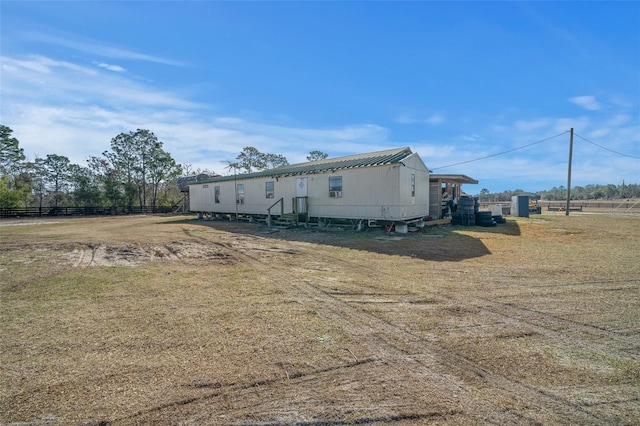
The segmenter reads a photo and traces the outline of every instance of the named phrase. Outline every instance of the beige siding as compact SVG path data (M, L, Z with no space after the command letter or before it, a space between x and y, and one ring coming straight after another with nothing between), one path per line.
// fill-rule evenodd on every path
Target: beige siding
M329 218L391 220L401 220L418 218L429 215L429 173L421 159L415 154L406 158L402 164L398 164L338 170L332 172L274 178L239 179L236 181L208 182L206 189L202 184L190 185L190 210L217 213L236 213L235 184L244 184L244 203L237 206L238 213L255 214L266 214L268 208L280 198L284 198L284 213L292 212L292 200L296 194L296 178L307 178L309 213L310 217ZM329 178L333 176L342 176L342 197L335 198L329 197ZM265 182L274 181L275 198L266 198ZM220 203L214 204L214 186L221 186ZM411 174L415 174L415 196L411 197ZM279 208L271 213L279 214Z
M221 213L235 213L236 209L236 205L235 186L233 181L226 181L222 182L213 182L209 184L209 191L212 193L211 197L213 200L213 194L216 186L220 186L220 192L219 203L213 203L210 212Z
M291 212L291 198L295 196L295 180L279 178L279 179L268 177L270 178L259 178L243 180L238 180L238 183L244 184L245 191L244 204L238 205L238 213L257 214L267 214L267 209L275 203L279 198L284 198L285 208L285 212ZM266 198L266 182L274 182L274 198ZM279 214L279 206L276 213Z
M309 190L309 202L310 216L315 217L362 218L381 219L391 214L391 207L397 203L398 195L396 190L398 182L398 165L340 170L333 173L318 174L309 176L308 186ZM342 197L334 198L329 197L329 178L335 176L342 176Z
M237 206L238 213L255 214L267 214L267 209L275 203L279 198L283 197L285 202L285 213L288 205L290 212L291 198L295 196L295 180L281 178L277 180L273 177L232 181L212 182L204 184L190 185L190 210L214 213L236 213L236 184L244 184L244 202ZM274 182L274 198L266 198L266 182ZM214 186L220 186L220 203L214 203ZM206 184L209 188L204 188Z
M189 186L189 190L190 210L192 211L207 212L211 211L213 203L213 184L195 184Z

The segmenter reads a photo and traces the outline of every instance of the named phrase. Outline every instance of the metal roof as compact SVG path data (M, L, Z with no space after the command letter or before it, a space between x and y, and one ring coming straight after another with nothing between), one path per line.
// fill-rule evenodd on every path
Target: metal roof
M464 183L469 184L478 184L478 180L472 178L465 175L459 174L430 174L430 181L433 182L440 180L447 182L462 184Z
M278 167L257 172L218 177L199 181L197 184L209 182L218 182L239 179L247 179L265 177L275 177L321 173L331 171L364 167L368 167L399 163L413 153L409 147L400 148L355 155L334 158Z

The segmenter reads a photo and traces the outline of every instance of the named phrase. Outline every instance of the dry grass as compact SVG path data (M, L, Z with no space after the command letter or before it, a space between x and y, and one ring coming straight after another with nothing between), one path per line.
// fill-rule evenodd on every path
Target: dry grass
M58 220L39 223L0 221L1 365L0 422L4 424L298 424L321 425L358 424L634 424L640 416L640 218L598 215L546 215L512 220L495 228L433 227L419 233L388 235L377 229L363 233L292 230L269 232L262 225L196 221L182 217L138 217Z

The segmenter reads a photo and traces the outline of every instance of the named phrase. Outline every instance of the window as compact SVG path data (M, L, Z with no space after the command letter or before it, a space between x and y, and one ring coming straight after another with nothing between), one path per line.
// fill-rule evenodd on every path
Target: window
M411 193L411 197L415 197L415 174L411 174Z
M220 203L220 186L215 186L214 189L214 202L217 203L215 204Z
M266 198L274 198L274 182L272 181L268 182L265 182L265 186Z
M329 180L329 197L334 198L341 198L342 196L342 179L341 175L336 177L330 177Z
M204 189L207 189L209 186L205 184L201 187Z
M244 184L237 184L237 204L244 204Z

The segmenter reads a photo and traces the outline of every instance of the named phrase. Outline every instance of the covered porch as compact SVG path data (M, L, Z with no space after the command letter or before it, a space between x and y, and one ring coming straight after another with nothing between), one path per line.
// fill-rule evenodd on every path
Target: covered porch
M430 174L429 214L433 220L445 218L450 216L460 197L463 193L462 188L462 184L478 184L478 180L472 178L461 174Z

